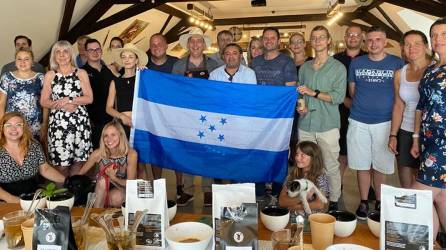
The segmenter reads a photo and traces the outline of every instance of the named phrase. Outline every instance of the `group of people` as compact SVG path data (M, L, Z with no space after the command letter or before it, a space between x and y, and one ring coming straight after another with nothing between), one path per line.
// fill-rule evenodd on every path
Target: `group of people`
M345 34L346 50L333 56L328 55L332 41L329 30L323 26L315 26L310 33L310 44L315 53L314 59L305 54L306 41L302 34L296 33L289 38L289 47L292 57L280 52L280 32L274 27L265 27L261 38L252 38L247 49L247 63L243 57L243 49L233 41L233 35L225 29L217 34L218 52L208 56L203 53L212 40L196 27L180 37L179 44L189 53L180 59L167 55L167 42L163 34L154 34L150 39L150 55L130 43L124 44L120 38L113 38L106 52L98 40L83 35L77 41L79 56L73 53L72 45L66 41L58 41L52 47L48 72L43 72L43 67L34 61L30 39L24 36L17 36L15 61L4 66L0 80L0 166L0 201L17 202L21 193L31 192L37 187L35 178L39 173L45 178L62 184L68 176L89 174L95 165L97 179L96 190L99 195L95 207L120 206L125 197L125 179L147 178L149 166L138 163L137 154L127 143L132 125L132 109L136 70L144 67L161 72L231 83L283 86L297 86L297 91L305 100L306 106L296 110L290 142L290 162L292 166L286 181L298 178L306 178L314 182L328 198L330 210L337 209L342 192L342 177L347 167L357 171L360 202L356 214L361 219L365 219L369 211L368 193L372 182L376 193L375 209L380 209L381 184L386 182L386 176L394 174L395 154L401 186L407 188L427 189L433 191L435 232L441 223L446 224L446 196L444 192L446 176L445 136L443 91L446 87L446 19L439 19L430 28L430 38L435 58L430 54L427 37L420 31L411 30L402 37L402 52L405 60L385 52L387 41L385 30L375 26L365 32L358 26L348 27ZM193 176L176 171L177 200L178 206L184 206L193 200ZM272 183L272 194L279 196L279 204L295 210L302 210L302 202L287 197L285 183ZM204 207L212 205L211 184L223 181L203 178ZM316 197L310 196L310 208L323 211L325 205ZM151 165L153 178L161 178L163 166ZM266 183L256 183L256 196L265 195ZM361 49L364 41L367 53ZM104 51L110 55L104 58Z

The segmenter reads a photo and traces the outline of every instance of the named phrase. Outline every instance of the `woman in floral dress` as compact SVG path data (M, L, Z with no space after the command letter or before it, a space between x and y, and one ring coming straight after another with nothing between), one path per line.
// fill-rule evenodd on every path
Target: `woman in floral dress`
M16 111L21 113L25 118L30 127L31 133L35 139L46 139L46 125L47 119L42 120L42 113L45 118L47 118L47 109L42 110L39 102L41 93L44 75L41 73L37 73L32 70L33 59L34 59L32 51L28 48L20 48L16 53L16 64L17 70L4 73L0 79L0 117L2 117L4 113Z
M413 136L413 144L411 149L411 153L415 158L420 157L421 164L416 179L412 187L418 189L431 190L434 203L433 219L434 225L434 240L437 234L440 222L444 229L446 225L446 155L443 153L446 152L446 50L446 18L442 18L433 23L430 29L430 36L432 49L440 58L433 64L427 68L421 80L419 89L420 97L416 110L414 131Z
M55 166L66 176L71 176L77 174L83 164L88 158L92 150L90 121L85 105L92 103L93 98L88 76L85 70L76 68L71 44L66 41L59 41L52 46L50 58L50 71L46 73L41 96L41 105L46 108L50 109L48 133L48 146L50 163Z

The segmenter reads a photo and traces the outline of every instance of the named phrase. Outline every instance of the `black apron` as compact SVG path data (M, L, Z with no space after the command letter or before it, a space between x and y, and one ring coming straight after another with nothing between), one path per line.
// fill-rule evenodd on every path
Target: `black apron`
M184 76L192 78L196 78L207 79L209 78L209 70L208 72L207 67L206 63L207 59L204 55L203 57L203 61L204 67L200 69L201 68L195 69L189 69L189 57L191 56L188 56L187 59L186 70L184 74Z

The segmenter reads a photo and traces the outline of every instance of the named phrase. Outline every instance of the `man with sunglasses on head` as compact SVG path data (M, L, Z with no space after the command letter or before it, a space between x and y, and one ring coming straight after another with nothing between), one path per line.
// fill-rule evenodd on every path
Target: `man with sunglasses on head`
M239 45L234 43L230 43L222 50L224 64L211 72L209 80L213 80L225 82L230 82L252 84L257 84L256 76L254 71L246 66L241 64L242 60L242 56L243 50Z
M87 61L82 68L87 72L90 82L93 94L93 103L87 106L88 111L92 128L92 140L94 149L98 148L102 130L105 125L113 119L105 112L110 82L115 78L112 72L101 59L103 55L101 45L98 40L89 38L85 42L85 49L87 57Z

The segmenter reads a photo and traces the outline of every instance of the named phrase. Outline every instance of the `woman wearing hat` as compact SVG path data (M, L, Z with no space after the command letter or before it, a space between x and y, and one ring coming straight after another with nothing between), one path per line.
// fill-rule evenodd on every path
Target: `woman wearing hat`
M122 122L127 138L129 138L130 133L130 129L132 125L132 111L135 82L136 70L137 66L142 67L146 65L148 61L147 55L133 44L131 43L126 43L123 48L115 49L114 54L115 61L124 68L124 74L114 80L110 84L106 107L106 112L113 117L118 119ZM119 92L119 96L115 94Z

